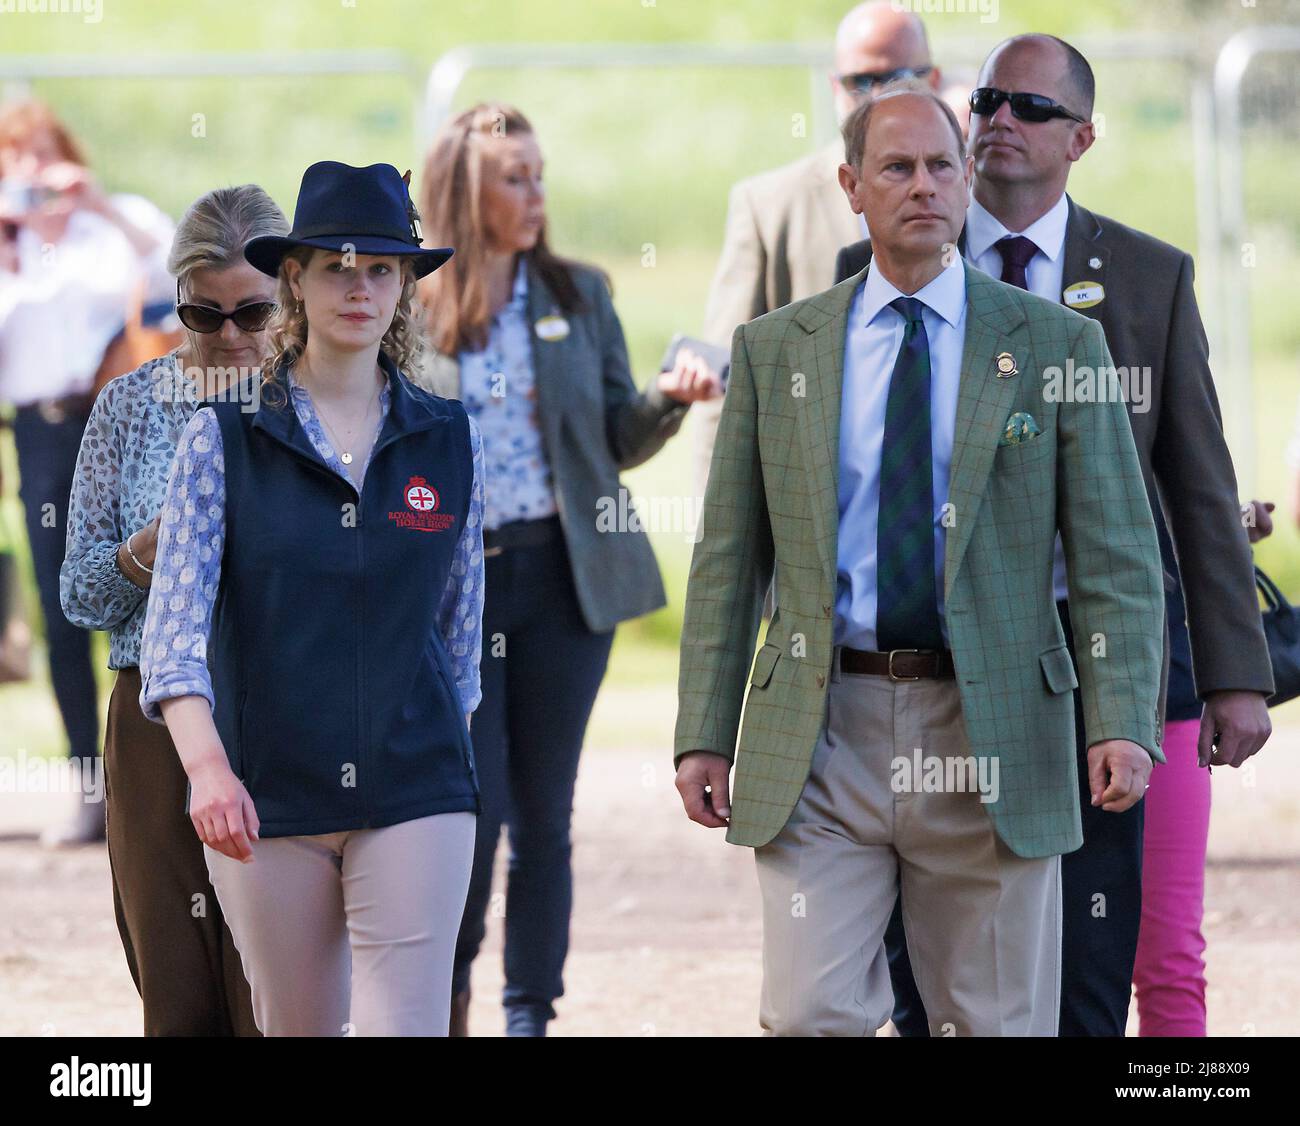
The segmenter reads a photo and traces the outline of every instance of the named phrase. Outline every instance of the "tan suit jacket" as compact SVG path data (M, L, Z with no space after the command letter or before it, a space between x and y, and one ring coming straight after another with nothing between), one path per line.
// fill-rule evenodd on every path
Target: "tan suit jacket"
M729 347L735 328L761 315L828 289L833 284L836 256L841 248L864 237L860 219L852 212L837 179L837 168L843 160L843 145L838 141L800 160L738 182L731 191L723 248L711 287L705 318L704 338ZM703 495L723 400L696 403L694 479L697 492Z

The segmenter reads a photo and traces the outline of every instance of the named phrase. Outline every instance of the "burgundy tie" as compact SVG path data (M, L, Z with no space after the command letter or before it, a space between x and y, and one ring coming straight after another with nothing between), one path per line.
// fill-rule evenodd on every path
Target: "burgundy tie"
M1003 265L1001 281L1028 291L1026 267L1039 249L1031 240L1023 236L1006 236L994 244L1002 259Z

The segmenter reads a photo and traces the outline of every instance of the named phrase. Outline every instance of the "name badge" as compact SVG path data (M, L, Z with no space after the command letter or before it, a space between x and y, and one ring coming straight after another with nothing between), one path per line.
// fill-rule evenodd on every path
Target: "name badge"
M556 315L546 315L537 320L534 327L536 334L542 341L555 342L566 338L569 334L570 329L567 321L564 317Z
M1068 286L1063 292L1064 303L1071 308L1088 308L1098 305L1104 298L1104 288L1100 282L1080 282Z

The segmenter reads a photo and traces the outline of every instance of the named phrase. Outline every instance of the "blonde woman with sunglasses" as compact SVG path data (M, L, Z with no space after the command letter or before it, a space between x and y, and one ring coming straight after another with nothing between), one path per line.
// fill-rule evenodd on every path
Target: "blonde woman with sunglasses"
M177 229L167 268L177 276L178 311L187 335L180 348L110 382L97 398L83 435L72 489L60 594L64 615L78 627L110 631L109 666L118 672L110 701L104 758L107 787L107 831L116 918L127 963L142 999L145 1035L257 1035L247 982L208 877L201 845L185 812L186 776L166 728L147 721L139 709L141 636L154 572L160 511L180 435L201 400L228 392L239 375L257 366L274 297L274 282L243 260L242 246L254 236L283 234L289 227L280 209L259 186L247 185L210 191L190 207Z

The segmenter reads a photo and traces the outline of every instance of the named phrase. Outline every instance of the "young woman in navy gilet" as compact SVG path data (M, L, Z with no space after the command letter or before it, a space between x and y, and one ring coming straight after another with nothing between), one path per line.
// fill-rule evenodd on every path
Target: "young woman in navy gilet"
M182 435L164 506L141 658L144 712L167 723L190 782L189 812L250 984L258 1026L267 1035L446 1035L454 945L468 884L479 798L467 723L480 698L478 667L482 604L482 459L477 429L460 405L414 387L403 373L418 361L419 333L412 306L415 282L450 258L451 250L422 250L406 186L394 168L321 162L305 172L291 233L248 242L244 257L279 282L268 360L254 385L259 395L205 403Z

